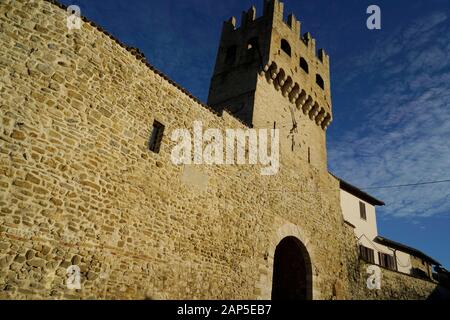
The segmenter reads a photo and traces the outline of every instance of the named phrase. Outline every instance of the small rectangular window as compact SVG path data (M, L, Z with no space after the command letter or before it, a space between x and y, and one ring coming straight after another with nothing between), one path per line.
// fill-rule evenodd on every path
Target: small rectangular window
M225 63L229 65L231 65L235 63L237 55L237 47L238 46L234 45L227 48L225 59Z
M360 201L359 203L360 211L360 215L361 219L366 220L367 220L366 212L366 208L365 203L364 203Z
M152 152L159 153L164 131L164 125L159 122L155 120L153 124L153 127L151 135L149 142L149 148Z
M359 246L360 252L360 257L364 260L370 263L375 264L374 255L374 250L366 247L362 245Z
M388 269L392 270L396 270L395 261L393 256L391 255L379 252L378 256L379 258L379 265Z

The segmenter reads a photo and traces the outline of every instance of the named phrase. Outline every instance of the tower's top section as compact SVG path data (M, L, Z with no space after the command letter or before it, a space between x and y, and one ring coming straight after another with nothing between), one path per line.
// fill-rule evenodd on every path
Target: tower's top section
M226 108L247 123L254 125L256 108L254 98L257 87L258 76L265 76L286 99L286 102L294 105L325 130L332 121L332 108L329 71L330 67L329 57L323 49L316 51L316 41L309 32L301 34L301 22L291 13L284 20L284 4L278 0L264 0L263 15L258 17L255 5L242 13L241 21L239 27L234 16L224 22L214 73L212 78L208 100L208 104L220 110Z
M304 43L304 44L310 51L314 53L317 59L324 64L329 65L329 58L324 49L316 50L316 39L312 37L311 33L307 32L303 34L301 32L301 22L297 19L293 13L291 13L287 16L287 20L284 20L284 3L278 0L264 0L264 8L262 17L257 17L257 10L256 6L252 6L248 11L242 11L241 24L237 25L237 20L234 16L224 22L224 27L223 32L228 32L241 31L247 28L251 28L255 22L259 22L259 20L269 20L273 21L275 26L278 22L283 22L291 31L293 36Z

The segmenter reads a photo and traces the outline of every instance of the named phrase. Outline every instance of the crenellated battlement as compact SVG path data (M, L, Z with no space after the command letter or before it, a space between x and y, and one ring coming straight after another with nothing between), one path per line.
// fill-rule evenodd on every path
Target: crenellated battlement
M287 24L292 30L293 32L297 34L301 34L301 23L300 21L296 19L295 15L292 13L288 15Z
M254 6L252 6L247 12L243 11L242 13L241 22L241 26L242 28L246 28L248 24L249 24L256 20L256 7Z
M301 32L301 21L297 19L293 13L291 13L287 16L287 20L284 20L284 3L278 0L264 0L264 6L263 15L257 18L257 10L256 6L252 6L249 10L242 12L240 25L237 25L237 20L234 16L224 22L223 32L233 32L239 30L241 31L252 26L252 24L256 23L262 20L270 20L274 23L281 21L291 29L296 39L300 40L306 47L309 51L313 52L318 60L326 65L329 65L329 56L325 54L324 48L316 51L316 39L312 37L311 33L307 32L303 34Z
M264 0L264 7L263 14L264 16L275 17L279 17L283 18L284 12L284 3L278 0Z

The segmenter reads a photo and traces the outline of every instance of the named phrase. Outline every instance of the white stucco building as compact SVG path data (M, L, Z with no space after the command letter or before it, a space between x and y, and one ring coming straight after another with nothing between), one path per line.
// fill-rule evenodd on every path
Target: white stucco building
M376 206L384 206L385 203L366 193L354 186L339 178L340 184L340 196L341 206L345 222L353 227L359 248L360 258L368 262L384 268L403 273L424 278L432 279L433 265L439 266L441 264L417 249L413 248L378 235L376 211Z

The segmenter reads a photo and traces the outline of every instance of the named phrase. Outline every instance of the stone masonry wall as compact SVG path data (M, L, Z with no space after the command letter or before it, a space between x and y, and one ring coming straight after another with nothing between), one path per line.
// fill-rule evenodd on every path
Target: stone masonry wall
M170 82L94 26L85 22L81 30L69 32L66 27L66 11L46 1L15 1L1 1L0 12L1 75L0 196L0 294L2 298L194 298L270 298L272 266L275 246L284 236L295 235L307 246L313 265L314 298L333 298L333 287L339 280L344 288L342 247L343 221L339 206L338 182L325 172L320 173L305 162L299 168L283 164L278 175L267 177L259 175L259 166L174 166L170 160L170 152L175 143L170 140L171 131L177 128L191 128L194 120L202 120L205 128L245 128L242 124L226 114L219 117ZM153 154L147 147L152 124L155 118L166 126L160 154ZM66 267L79 264L82 272L82 289L73 291L66 288ZM322 195L321 189L337 191Z
M255 98L255 126L262 127L273 127L275 125L280 131L280 148L283 159L283 163L288 163L294 167L302 163L310 163L312 167L325 173L327 172L326 136L324 130L301 111L296 108L295 105L290 104L288 99L282 95L282 93L274 88L273 84L268 83L265 75L258 76L257 87ZM294 119L297 125L296 131L292 132ZM263 110L266 106L269 110ZM327 190L322 191L327 193Z
M356 289L353 296L355 299L372 300L390 300L394 299L399 300L423 300L431 298L432 293L437 289L438 285L437 283L430 280L426 280L407 275L401 274L401 273L381 268L381 285L379 290L377 289L369 290L364 282L366 281L369 276L366 272L368 264L361 262L360 266L360 283L355 287Z

